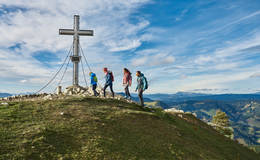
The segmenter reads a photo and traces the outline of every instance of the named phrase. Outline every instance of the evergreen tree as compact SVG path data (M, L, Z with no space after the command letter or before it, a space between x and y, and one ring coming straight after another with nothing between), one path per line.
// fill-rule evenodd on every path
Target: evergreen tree
M234 132L232 128L230 126L229 119L226 113L219 110L218 111L217 109L215 117L214 115L212 121L213 124L214 122L215 126L216 124L215 129L218 131L222 134L232 139L234 138L234 134L233 134Z
M229 119L225 112L220 111L219 109L218 111L217 109L216 114L217 115L213 116L212 123L213 123L219 126L224 127L228 127L230 126L229 121Z

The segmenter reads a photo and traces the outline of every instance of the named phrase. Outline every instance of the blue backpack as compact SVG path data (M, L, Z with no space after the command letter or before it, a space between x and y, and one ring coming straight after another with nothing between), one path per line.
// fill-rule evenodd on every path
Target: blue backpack
M145 90L148 89L148 82L145 76L143 76L144 82L144 88Z

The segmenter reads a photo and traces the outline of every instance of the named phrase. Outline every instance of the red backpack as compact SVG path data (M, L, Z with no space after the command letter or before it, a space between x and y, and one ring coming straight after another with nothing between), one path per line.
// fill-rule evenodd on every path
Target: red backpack
M114 82L114 77L112 71L109 72L109 73L111 77L112 82Z
M129 74L129 84L131 87L132 83L132 76L130 72Z

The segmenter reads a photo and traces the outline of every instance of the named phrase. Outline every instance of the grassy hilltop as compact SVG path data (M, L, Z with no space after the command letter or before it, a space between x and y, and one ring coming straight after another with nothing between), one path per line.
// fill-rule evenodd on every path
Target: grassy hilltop
M144 109L135 104L131 104L121 101L109 99L83 98L72 98L64 100L26 102L9 102L9 105L0 105L0 159L31 159L35 160L40 159L88 159L92 160L99 159L106 159L110 160L123 159L144 159L151 160L156 159L197 160L256 160L260 159L260 155L221 135L204 123L191 115L186 114L178 115L179 116L164 112L159 109Z

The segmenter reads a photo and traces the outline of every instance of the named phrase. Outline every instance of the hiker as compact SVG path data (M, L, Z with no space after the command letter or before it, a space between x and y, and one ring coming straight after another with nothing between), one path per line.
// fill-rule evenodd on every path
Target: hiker
M144 76L144 74L143 74L139 71L136 72L137 80L137 86L135 91L138 91L138 95L140 102L141 106L144 106L143 93L148 87L148 84L146 78Z
M97 86L97 83L98 81L95 73L91 72L89 74L90 76L92 89L94 94L94 96L98 96L99 95L96 90Z
M127 99L131 99L131 96L129 90L129 86L130 88L132 83L132 79L131 72L126 68L123 69L124 74L123 79L123 84L125 92L125 98Z
M109 87L110 87L110 88L112 95L113 99L114 97L113 84L114 78L113 73L106 68L103 69L103 70L105 74L105 83L103 91L104 93L104 97L106 97L106 88Z

